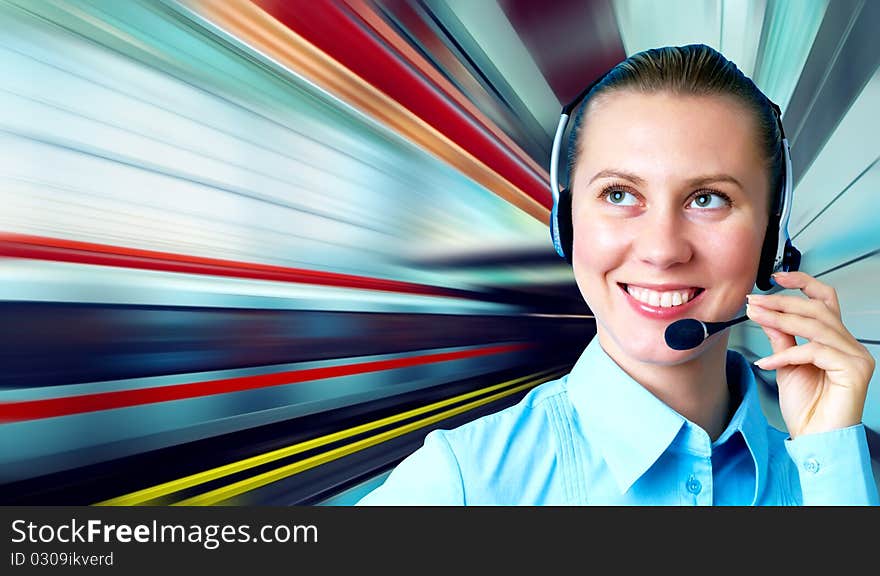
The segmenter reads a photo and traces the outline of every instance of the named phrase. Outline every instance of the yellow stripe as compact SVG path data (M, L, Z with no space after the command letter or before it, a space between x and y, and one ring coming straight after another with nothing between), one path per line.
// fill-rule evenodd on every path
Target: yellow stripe
M527 380L540 378L552 372L552 369L542 371L434 403L375 421L319 437L218 467L93 504L97 506L130 506L147 504L155 500L186 489L234 474L306 451L360 434L435 410Z
M309 458L304 459L232 484L177 502L173 506L207 506L217 504L239 495L364 449L373 446L418 429L465 412L523 390L533 387L538 384L531 381L515 387L411 423L352 443Z

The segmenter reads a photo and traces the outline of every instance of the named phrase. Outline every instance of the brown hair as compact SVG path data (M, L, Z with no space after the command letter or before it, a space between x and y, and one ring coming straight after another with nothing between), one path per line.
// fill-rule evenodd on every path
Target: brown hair
M579 154L584 115L591 101L597 96L623 90L643 93L668 92L675 94L700 96L719 95L730 97L741 104L753 115L758 131L758 140L768 170L769 198L771 205L780 191L784 170L781 129L771 102L737 66L711 47L701 44L650 49L634 54L611 69L588 93L575 116L573 127L570 133L568 151L569 183L573 180L575 162Z

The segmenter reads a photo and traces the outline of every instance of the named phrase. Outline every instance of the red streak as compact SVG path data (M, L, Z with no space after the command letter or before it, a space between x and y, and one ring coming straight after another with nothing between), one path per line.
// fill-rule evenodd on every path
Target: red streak
M478 158L540 204L548 208L552 208L552 198L548 184L503 151L503 146L478 127L478 120L465 115L452 106L439 89L434 89L408 67L404 60L393 53L367 30L369 26L339 3L324 1L310 2L307 11L299 3L274 0L254 0L257 5L280 22L303 37L369 83L389 96L440 132Z
M205 382L195 382L131 390L125 390L56 398L14 402L0 402L0 424L77 414L185 399L252 390L269 387L360 374L511 352L527 348L530 344L506 344L461 351L439 353L387 360L371 361L345 365L287 371L278 373L229 378Z
M482 299L481 295L474 292L407 282L346 274L186 255L52 238L10 233L0 233L0 257L7 257L54 261L193 274L254 279L413 294L474 299Z

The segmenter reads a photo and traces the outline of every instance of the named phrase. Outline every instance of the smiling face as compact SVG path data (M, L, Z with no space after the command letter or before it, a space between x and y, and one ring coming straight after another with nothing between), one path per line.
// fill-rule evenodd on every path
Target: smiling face
M704 353L710 346L726 345L726 336L715 335L694 350L676 351L665 346L664 329L675 320L691 317L707 321L728 321L740 311L753 287L768 219L769 187L765 163L761 156L754 120L744 106L722 96L684 96L665 93L644 94L625 91L598 96L586 114L573 180L573 270L580 291L597 319L597 332L604 349L624 354L632 361L659 364L677 364Z

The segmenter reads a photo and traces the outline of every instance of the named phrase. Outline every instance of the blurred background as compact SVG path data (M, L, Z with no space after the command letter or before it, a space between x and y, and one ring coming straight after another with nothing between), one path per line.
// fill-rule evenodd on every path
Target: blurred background
M373 487L435 427L452 427L515 403L533 386L566 373L595 332L594 319L549 240L549 154L560 108L599 75L630 54L660 45L705 43L725 53L781 107L792 150L796 189L790 232L804 255L802 269L837 288L848 329L878 357L880 346L880 309L873 299L880 276L880 228L875 203L880 182L880 43L880 2L861 0L256 0L0 0L0 445L0 504L351 504ZM876 477L880 475L880 378L875 374L865 412ZM750 360L771 353L761 329L745 323L734 328L730 344ZM782 429L771 373L757 373L769 422Z

